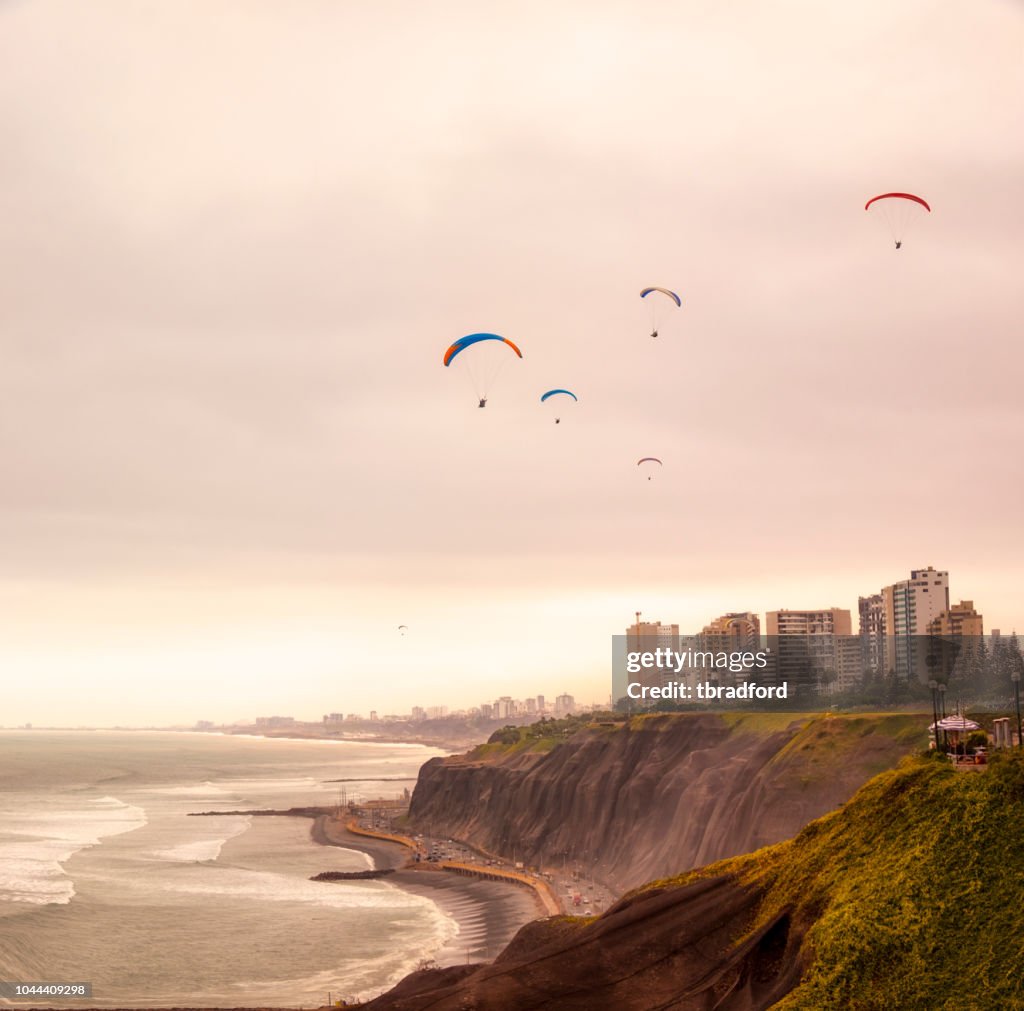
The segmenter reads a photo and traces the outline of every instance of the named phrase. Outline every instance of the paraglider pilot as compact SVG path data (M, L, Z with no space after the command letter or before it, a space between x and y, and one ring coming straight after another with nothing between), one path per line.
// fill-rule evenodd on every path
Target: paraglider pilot
M486 398L481 398L478 405L479 408L484 408L486 405Z
M901 248L902 243L900 239L895 241L895 246L897 250Z
M658 332L657 330L653 330L650 336L654 338L658 337Z

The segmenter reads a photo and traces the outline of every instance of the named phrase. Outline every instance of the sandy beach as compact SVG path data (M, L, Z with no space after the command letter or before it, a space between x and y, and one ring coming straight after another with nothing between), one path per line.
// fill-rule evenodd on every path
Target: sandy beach
M406 867L409 850L400 844L352 833L334 820L322 816L315 819L311 831L311 838L319 844L339 846L367 854L376 869L396 869L384 879L388 884L430 899L457 923L459 931L451 943L436 954L433 959L440 967L493 959L524 924L545 915L535 894L531 889L501 882L467 877L432 868L413 869Z

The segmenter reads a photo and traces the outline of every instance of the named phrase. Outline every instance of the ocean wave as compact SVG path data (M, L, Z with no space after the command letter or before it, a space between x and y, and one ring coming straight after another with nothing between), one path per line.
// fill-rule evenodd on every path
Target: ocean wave
M64 848L55 852L40 852L39 843L13 844L0 844L0 901L45 905L50 904L65 904L71 901L75 893L72 880L62 871L61 863L77 851Z
M163 890L181 893L270 902L303 903L315 906L341 909L370 908L404 913L415 909L431 911L438 908L428 900L377 881L315 882L276 872L250 870L213 864L205 864L193 875L161 881ZM147 880L137 883L140 890L152 887Z
M224 785L230 787L234 792L243 794L270 793L316 788L320 785L319 780L311 776L304 775L300 776L291 776L267 778L235 778L223 780Z
M427 905L422 909L428 913L427 923L415 923L422 930L416 942L400 953L392 949L375 956L365 955L339 963L337 967L303 977L241 980L233 984L225 997L229 1003L244 1000L251 995L258 995L261 1000L273 1005L291 1003L298 995L307 994L311 1000L330 991L336 997L366 1001L388 989L453 940L458 931L455 921L427 899L414 898Z
M232 799L241 800L237 796L233 796L234 792L209 781L170 787L151 788L150 792L157 795L183 797L232 797Z
M0 901L40 904L66 904L75 896L74 887L63 866L78 851L98 844L104 839L138 829L147 823L145 810L109 796L97 799L35 806L5 804L0 807L0 823L3 835L0 839Z
M246 816L232 819L215 819L219 822L217 834L205 838L193 839L172 846L151 851L151 855L163 860L188 863L216 861L224 845L229 841L245 832L250 826L252 821L251 817ZM204 828L209 819L188 819L193 823L197 823Z

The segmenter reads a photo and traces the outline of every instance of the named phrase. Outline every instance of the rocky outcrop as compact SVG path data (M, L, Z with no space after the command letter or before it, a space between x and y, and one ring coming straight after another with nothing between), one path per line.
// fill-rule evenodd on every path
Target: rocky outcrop
M357 871L324 871L310 877L309 880L316 881L328 881L369 880L381 878L395 873L394 867L377 869Z
M468 840L484 849L542 868L580 867L619 892L646 881L756 849L792 837L804 824L844 803L868 779L923 743L928 719L919 715L783 716L776 714L665 714L584 729L564 743L542 742L531 749L479 750L468 755L429 760L421 769L409 813L418 830Z

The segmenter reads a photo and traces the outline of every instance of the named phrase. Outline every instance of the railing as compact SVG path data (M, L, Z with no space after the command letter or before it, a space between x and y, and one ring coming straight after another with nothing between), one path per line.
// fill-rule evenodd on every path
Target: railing
M360 825L357 816L353 816L345 821L345 828L354 834L393 842L411 849L415 852L421 849L413 839L406 836L369 829Z

